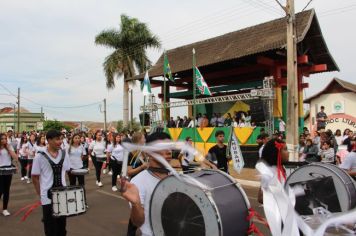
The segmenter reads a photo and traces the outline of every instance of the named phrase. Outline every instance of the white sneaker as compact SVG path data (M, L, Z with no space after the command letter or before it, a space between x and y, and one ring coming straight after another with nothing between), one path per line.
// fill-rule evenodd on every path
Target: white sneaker
M113 174L112 171L109 171L108 174L111 175Z
M4 216L10 216L10 212L6 210L3 210L2 213Z
M114 192L118 191L117 187L115 186L113 186L112 189L113 193Z
M106 174L107 172L107 170L105 168L103 171L103 174Z
M102 182L98 182L98 186L101 187L103 186Z
M23 177L21 177L21 181L24 181L26 179Z
M29 180L28 178L26 182L28 183L26 184L28 184L32 183L31 182L30 178Z
M28 177L27 176L23 177L27 180L28 180Z
M100 184L98 183L100 182L96 181L96 185Z

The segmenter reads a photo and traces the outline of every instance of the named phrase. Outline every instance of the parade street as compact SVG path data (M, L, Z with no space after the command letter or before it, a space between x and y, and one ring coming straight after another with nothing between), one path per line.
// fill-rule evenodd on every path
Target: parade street
M110 179L108 175L104 175L103 181L104 187L98 188L95 184L95 176L93 170L86 177L86 190L89 207L88 211L83 215L67 218L67 235L81 236L114 235L120 236L126 234L129 215L129 208L128 204L120 195L120 193L111 191ZM21 182L18 174L13 176L13 182L11 188L11 200L9 204L9 211L13 214L6 218L1 215L0 225L1 235L5 235L9 236L16 235L36 236L43 235L43 224L41 223L42 211L40 207L33 211L26 221L21 222L22 213L16 217L14 215L18 210L25 206L33 203L38 200L32 184L28 184ZM257 194L258 188L255 187L243 186L249 198L252 207L261 214L263 214L263 209L257 202ZM253 220L258 228L262 231L264 235L270 235L266 227L261 225L258 220Z

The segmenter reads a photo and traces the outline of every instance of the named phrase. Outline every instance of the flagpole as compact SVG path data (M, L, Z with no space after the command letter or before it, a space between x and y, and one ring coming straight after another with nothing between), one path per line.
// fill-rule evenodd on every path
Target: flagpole
M192 51L193 55L193 114L194 136L194 146L195 148L196 138L196 134L197 130L196 123L196 77L195 72L196 62L195 55L195 51L194 47Z
M166 85L165 70L163 66L163 72L164 70L163 74L164 82L164 98L163 103L164 101L163 108L163 119L164 127L165 129L167 125L166 120ZM166 56L166 51L164 51L164 59Z

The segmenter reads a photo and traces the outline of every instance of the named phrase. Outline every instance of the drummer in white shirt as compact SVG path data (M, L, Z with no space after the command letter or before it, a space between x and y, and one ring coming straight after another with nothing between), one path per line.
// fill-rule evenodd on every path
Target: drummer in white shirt
M117 182L117 176L121 173L123 161L123 156L124 150L122 146L121 145L121 135L116 133L113 136L113 143L109 145L108 145L106 154L108 159L110 159L110 163L112 168L112 191L116 192L118 190L116 186Z
M101 170L103 166L103 164L106 160L106 143L100 130L99 130L95 133L94 138L94 140L90 143L89 148L89 153L92 159L96 172L96 185L100 187L104 186L103 185L100 178L101 178Z
M88 170L83 169L83 156L87 154L86 153L85 149L81 144L81 135L78 133L73 135L69 145L66 151L67 151L69 157L70 163L70 167L71 171L80 170L81 168L84 172ZM69 173L68 173L70 184L71 185L76 185L77 180L79 185L84 186L85 182L83 174L79 174L79 175L72 172L71 172Z
M18 157L14 151L11 145L8 144L6 134L0 134L0 168L6 168L11 167L12 163L12 159L18 160ZM3 201L3 209L2 213L5 217L11 215L7 209L10 195L10 189L12 178L12 174L6 175L1 175L1 172L0 174L0 200L2 197Z

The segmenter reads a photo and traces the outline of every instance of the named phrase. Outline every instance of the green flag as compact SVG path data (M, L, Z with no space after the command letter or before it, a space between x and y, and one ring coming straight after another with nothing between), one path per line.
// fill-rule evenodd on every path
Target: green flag
M145 94L145 96L150 94L152 93L151 88L150 82L148 74L147 70L143 81L141 85L141 90L143 94L144 96Z
M203 77L200 72L198 68L195 65L194 69L195 69L196 85L200 94L204 95L208 95L211 96L211 93L209 88Z
M170 81L174 82L174 78L173 78L169 62L168 63L168 59L166 53L164 53L164 77L169 79Z

